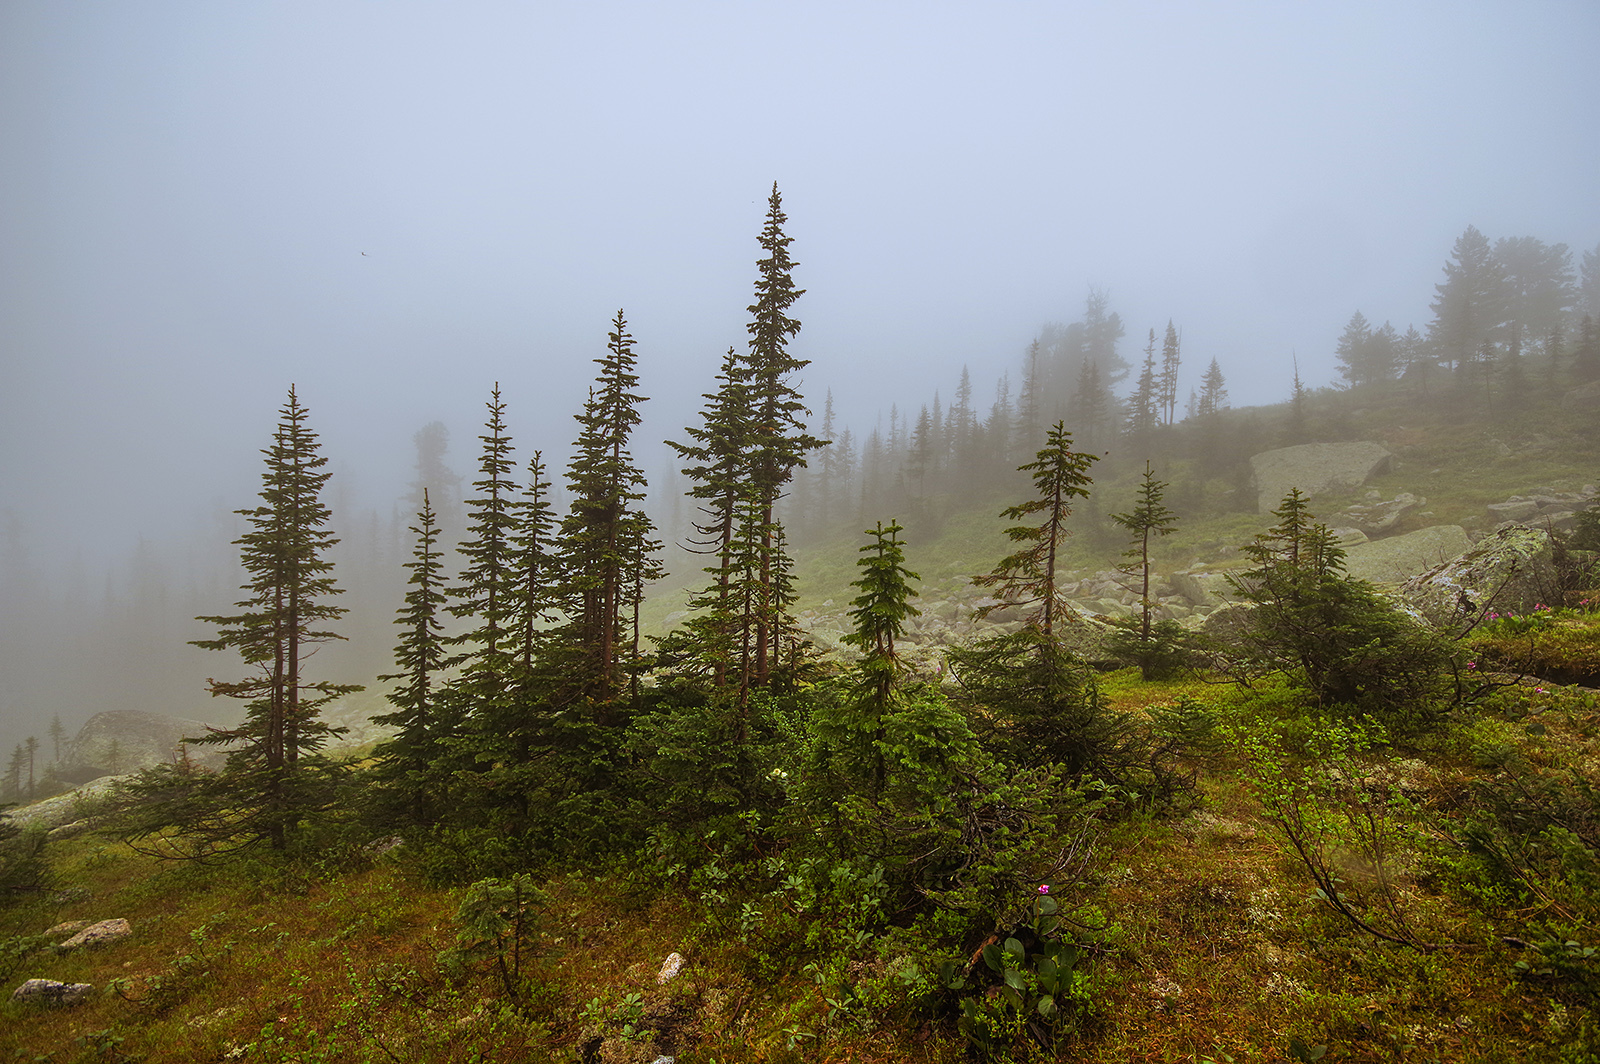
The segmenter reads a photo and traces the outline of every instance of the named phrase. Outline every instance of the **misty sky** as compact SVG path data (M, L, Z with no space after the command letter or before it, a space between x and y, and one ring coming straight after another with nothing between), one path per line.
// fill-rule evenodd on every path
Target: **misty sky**
M383 512L404 487L415 429L436 417L451 426L455 468L470 471L489 387L501 381L519 450L565 451L612 313L625 307L650 395L644 441L681 436L728 345L742 344L766 193L778 181L795 241L806 390L816 412L831 386L845 421L863 427L892 401L919 405L971 364L981 408L1042 323L1076 318L1090 284L1105 289L1127 325L1126 356L1170 317L1183 328L1189 382L1218 357L1236 406L1286 397L1293 350L1309 382L1333 378L1332 344L1352 311L1421 328L1450 245L1469 223L1492 237L1529 235L1584 251L1600 243L1600 3L647 3L110 3L4 0L0 15L0 507L40 559L81 547L116 552L254 502L260 459L290 381L296 383L335 468Z

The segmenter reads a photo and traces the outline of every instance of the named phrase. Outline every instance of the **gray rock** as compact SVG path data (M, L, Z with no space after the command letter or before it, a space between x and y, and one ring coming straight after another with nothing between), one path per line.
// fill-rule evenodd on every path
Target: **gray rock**
M1424 506L1428 500L1409 493L1400 493L1391 500L1374 502L1367 505L1349 507L1340 517L1347 521L1363 534L1363 539L1388 532L1404 518Z
M1493 524L1523 521L1536 515L1540 509L1539 503L1530 499L1517 499L1486 506L1486 517Z
M130 780L132 776L103 776L65 794L46 799L28 806L11 810L6 815L17 825L25 829L40 829L48 832L83 819L99 801L108 798L122 784Z
M1131 612L1128 605L1117 599L1103 598L1088 604L1091 611L1105 617L1121 617L1128 616Z
M681 954L674 952L666 957L656 979L657 985L664 985L679 975L684 965L684 959Z
M52 927L44 933L45 937L52 938L67 938L81 931L90 925L90 921L79 919L81 920L65 921Z
M90 997L94 990L93 985L85 983L69 984L35 977L26 981L13 992L11 998L12 1002L49 1006L67 1006L79 1004Z
M1366 542L1370 539L1367 533L1356 527L1337 527L1329 530L1336 543L1342 547L1348 547Z
M128 937L132 934L131 926L125 918L115 918L90 925L57 946L58 950L64 952L86 947L98 947L112 943Z
M1168 579L1176 591L1194 606L1216 606L1228 601L1232 592L1225 573L1193 568L1171 574Z
M131 773L146 768L173 762L178 757L184 737L198 737L207 734L208 726L203 722L138 711L115 710L100 713L91 718L68 745L61 776L72 782L83 782L100 776ZM191 761L211 767L218 767L227 755L219 747L191 748L187 751Z
M1346 571L1352 577L1379 583L1402 582L1469 549L1471 545L1466 533L1459 525L1440 525L1347 548Z
M1562 405L1565 410L1600 410L1600 380L1585 385L1567 390L1562 397Z
M1308 498L1329 492L1359 487L1371 477L1387 470L1392 462L1392 453L1376 442L1365 441L1352 443L1306 444L1261 453L1250 458L1258 502L1258 512L1267 513L1275 509L1290 490L1297 487Z
M1462 621L1476 618L1481 611L1492 606L1502 611L1524 612L1541 603L1558 581L1549 534L1542 529L1513 524L1484 537L1469 550L1410 579L1401 589L1401 594L1435 625L1448 628Z
M1234 645L1249 626L1255 605L1235 602L1222 605L1206 616L1199 626L1199 633L1207 639L1224 648Z

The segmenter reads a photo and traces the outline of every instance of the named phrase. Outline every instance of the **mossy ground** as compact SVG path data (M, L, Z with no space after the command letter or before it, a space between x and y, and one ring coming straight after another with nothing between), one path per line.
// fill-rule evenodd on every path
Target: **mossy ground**
M950 1015L897 1003L843 1012L805 968L804 956L733 928L729 915L638 865L612 862L551 877L536 948L513 1002L487 967L461 978L447 977L437 958L454 940L461 889L432 886L410 873L403 851L377 858L330 849L319 863L162 864L117 843L85 835L50 847L57 894L12 906L0 915L0 936L35 934L61 920L128 917L135 936L97 951L64 955L37 951L8 975L8 987L34 976L95 984L95 998L75 1008L47 1011L0 1003L0 1059L66 1061L650 1061L661 1051L691 1061L956 1061L970 1058ZM1321 902L1261 804L1243 755L1224 746L1194 763L1195 799L1179 808L1125 815L1101 839L1085 886L1110 928L1098 941L1086 1009L1047 1059L1098 1061L1284 1061L1291 1038L1327 1047L1327 1061L1555 1061L1578 1011L1559 983L1513 976L1524 902L1470 885L1458 846L1436 834L1400 860L1403 903L1421 935L1442 948L1426 953L1382 943L1352 928ZM1533 683L1508 687L1492 712L1457 721L1416 749L1389 752L1416 776L1429 823L1447 826L1473 785L1486 778L1483 750L1508 746L1551 771L1596 762L1600 714L1592 692ZM1131 714L1184 697L1208 702L1237 722L1290 711L1288 692L1241 693L1197 678L1146 685L1127 669L1104 678L1114 706ZM686 973L662 988L654 976L672 951L687 957ZM862 950L862 977L873 964L870 944Z

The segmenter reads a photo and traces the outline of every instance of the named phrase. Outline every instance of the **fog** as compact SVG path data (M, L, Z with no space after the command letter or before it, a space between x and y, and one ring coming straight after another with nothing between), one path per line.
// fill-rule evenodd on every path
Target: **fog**
M1216 357L1237 406L1285 399L1294 370L1316 385L1334 377L1334 343L1350 313L1421 329L1452 242L1470 224L1492 237L1532 236L1582 252L1600 242L1600 6L1575 3L1109 4L78 3L13 0L0 7L0 634L0 747L113 707L208 714L204 677L233 674L238 663L183 646L236 597L231 510L256 504L261 454L293 382L335 472L329 495L348 556L381 557L412 473L414 433L436 419L450 429L452 468L470 475L487 393L499 381L520 458L541 447L559 471L612 314L623 307L637 342L646 408L637 453L653 479L668 466L659 444L691 421L728 345L743 344L767 193L778 182L794 240L806 392L816 412L831 389L841 424L866 430L895 402L908 411L970 368L981 405L1044 325L1075 318L1093 286L1127 325L1126 357L1171 319L1183 328L1186 387ZM398 601L349 602L385 624Z

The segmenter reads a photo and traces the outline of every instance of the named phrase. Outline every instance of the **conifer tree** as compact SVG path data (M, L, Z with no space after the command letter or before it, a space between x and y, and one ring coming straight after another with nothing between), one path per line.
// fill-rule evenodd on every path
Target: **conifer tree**
M457 686L473 714L505 699L508 679L515 665L516 637L514 626L519 603L513 540L516 529L518 488L510 478L513 472L512 443L504 419L505 407L497 381L486 404L489 414L482 436L478 478L472 485L476 495L467 502L469 519L468 536L458 548L465 564L451 595L455 603L448 608L452 616L469 620L468 629L449 639L450 644L464 648L461 660L464 667Z
M1293 357L1293 373L1291 397L1286 422L1285 435L1289 444L1297 444L1305 442L1307 436L1308 402L1307 391L1298 372L1298 364L1297 357Z
M1126 333L1118 313L1109 310L1109 294L1103 291L1091 289L1087 298L1082 326L1084 360L1095 362L1108 390L1126 377L1131 367L1116 349L1118 342Z
M1133 536L1133 545L1123 553L1128 562L1119 567L1119 571L1132 577L1136 583L1132 590L1140 597L1140 614L1138 634L1138 660L1143 678L1148 681L1156 677L1157 665L1151 652L1154 646L1152 624L1154 604L1151 594L1152 563L1150 554L1152 537L1159 539L1175 532L1176 514L1164 505L1164 492L1170 485L1154 477L1152 465L1147 461L1134 506L1129 512L1111 515L1114 521L1126 529Z
M315 753L337 731L318 719L321 706L361 687L307 679L303 663L315 645L342 637L322 626L347 612L327 600L339 594L326 553L339 541L324 526L332 515L320 497L329 474L292 386L270 448L262 452L267 459L260 506L238 511L252 527L237 541L248 580L238 614L197 618L221 629L215 638L192 641L204 649L237 651L254 674L236 681L208 680L211 694L248 700L245 721L235 729L215 729L197 742L228 744L226 767L217 782L210 814L180 826L204 849L231 848L264 839L275 849L285 849L298 823L324 806L330 769Z
M547 480L541 451L535 450L529 463L527 488L512 505L515 522L510 538L512 553L511 578L519 594L515 610L516 638L515 657L520 681L526 685L534 671L542 622L546 619L548 601L555 575L555 532L557 525L550 497L551 482Z
M1412 324L1398 342L1397 351L1397 369L1402 377L1416 376L1422 396L1427 397L1429 383L1437 366L1434 354L1428 342Z
M1040 524L1015 526L1005 531L1010 540L1026 545L1001 561L991 573L973 578L975 585L995 588L998 601L975 612L980 619L997 609L1034 607L1019 632L992 637L949 652L949 658L968 697L996 721L1004 754L1027 766L1057 763L1074 775L1099 767L1108 772L1121 723L1104 712L1091 668L1067 649L1056 630L1066 605L1060 597L1055 576L1058 556L1066 535L1072 500L1089 495L1089 469L1098 456L1073 450L1071 436L1060 421L1047 434L1047 446L1018 470L1032 474L1036 498L1002 511L1002 516L1015 521L1043 514Z
M1159 392L1163 413L1163 422L1168 425L1175 424L1181 356L1179 335L1172 321L1169 319L1163 343L1162 366L1159 378Z
M1543 351L1545 362L1544 387L1547 393L1553 395L1557 393L1563 350L1563 339L1562 330L1558 327L1553 327L1545 337Z
M1213 357L1202 381L1202 386L1196 408L1199 417L1210 417L1228 407L1228 396L1225 379L1217 361Z
M440 533L427 488L422 489L422 507L410 529L416 538L412 560L403 565L410 573L407 594L395 620L403 632L393 654L400 671L378 676L381 681L402 681L388 697L394 711L373 716L373 721L396 728L396 735L376 749L378 790L393 792L401 815L413 825L430 825L448 796L439 766L442 744L451 730L439 697L444 671L456 662L446 649L441 618L448 601L438 540Z
M1367 349L1367 365L1368 379L1374 381L1388 381L1394 379L1401 355L1401 347L1402 339L1392 323L1386 321L1372 333Z
M1037 493L1035 498L1002 511L1002 517L1018 521L1037 514L1045 515L1042 524L1014 526L1005 530L1009 540L1027 545L1002 560L992 573L974 578L976 585L995 588L1000 602L982 608L975 614L981 619L998 608L1039 606L1029 620L1048 637L1053 635L1056 615L1064 605L1058 595L1055 575L1057 556L1069 531L1066 525L1073 499L1087 497L1092 479L1087 472L1099 456L1073 450L1072 436L1059 421L1048 433L1046 447L1038 451L1034 461L1018 467L1018 471L1030 473Z
M854 691L856 708L866 717L864 729L870 736L873 759L874 794L882 791L887 774L882 748L884 737L883 717L890 709L901 667L895 651L895 640L903 631L906 620L921 614L908 600L919 594L909 583L921 577L904 567L903 544L897 535L905 529L895 521L886 529L880 521L865 533L874 539L859 549L861 575L851 584L862 592L853 599L849 614L855 624L854 631L842 637L844 642L861 650L864 656L858 667L860 677Z
M772 660L772 682L775 687L790 688L805 676L813 655L811 643L791 612L798 598L793 578L793 560L788 552L786 528L780 524L774 532L771 591L775 621Z
M62 746L66 739L66 734L58 713L52 715L49 733L52 741L53 757L53 763L59 765L61 761Z
M1091 449L1103 445L1103 429L1111 422L1114 399L1103 382L1098 361L1092 357L1085 360L1081 365L1076 388L1070 407L1071 413L1079 426L1080 438L1085 446Z
M969 369L964 365L947 421L952 466L958 478L958 486L965 488L971 482L975 472L977 423L972 401L972 387Z
M442 421L435 420L425 425L414 434L413 441L416 452L414 477L406 497L408 513L418 513L423 506L423 492L429 493L429 502L441 526L447 526L459 518L461 476L450 468L443 459L449 448L449 429Z
M1452 367L1471 362L1481 344L1498 340L1507 315L1504 270L1495 260L1488 238L1470 225L1453 246L1452 260L1445 265L1445 280L1436 286L1436 296L1430 305L1434 314L1428 337Z
M1129 399L1126 426L1128 435L1138 442L1147 441L1159 421L1158 400L1155 361L1156 337L1153 326L1150 331L1134 393Z
M1242 549L1255 566L1229 581L1241 598L1255 605L1242 629L1230 641L1223 654L1236 658L1235 667L1285 672L1304 683L1322 704L1379 712L1396 731L1426 724L1436 710L1443 666L1456 653L1448 640L1430 631L1380 596L1371 586L1344 573L1344 553L1326 526L1316 521L1298 487L1287 494L1273 514L1278 522Z
M712 564L702 570L712 577L712 585L690 599L691 618L686 625L692 659L708 667L715 687L726 683L728 663L732 660L735 634L733 601L736 566L734 540L742 502L750 495L746 464L752 417L744 365L731 346L722 364L717 391L702 396L707 400L700 427L685 429L692 443L667 442L687 464L681 470L693 483L689 493L699 503L699 515L693 523L695 538L683 545L693 553L712 556Z
M752 495L759 502L760 580L763 595L756 612L755 680L765 684L770 668L770 642L777 619L770 593L775 505L797 467L805 467L807 453L825 443L807 433L802 417L808 412L791 377L810 363L789 353L788 344L800 332L801 322L789 316L794 303L805 291L795 287L792 274L795 265L788 250L792 240L782 229L787 220L775 182L769 198L767 217L758 241L765 254L759 261L754 303L749 306L748 388L751 416L749 443L749 479Z
M1015 416L1012 426L1017 445L1016 452L1022 452L1027 445L1036 438L1037 430L1044 425L1044 378L1045 370L1040 342L1036 339L1030 343L1025 359L1023 378Z
M1365 383L1369 378L1367 367L1369 346L1371 339L1370 325L1364 315L1358 310L1353 314L1336 344L1336 357L1340 367L1340 372L1349 386Z
M909 457L909 473L916 480L918 497L926 496L926 475L935 469L937 432L928 408L925 404L921 409L912 433Z
M831 509L840 476L839 463L839 449L835 444L836 429L834 401L831 389L826 392L819 438L830 444L823 449L815 478L813 532L827 531L831 524Z
M641 418L637 407L647 398L637 392L636 357L623 313L619 309L608 335L607 354L594 361L601 367L583 412L575 416L581 427L566 478L573 503L561 527L562 605L569 619L562 637L566 660L563 670L569 695L587 699L595 708L596 724L610 722L610 704L622 689L627 641L625 631L634 585L657 578L660 564L650 560L652 525L639 508L646 479L633 461L629 447L630 434Z
M1600 328L1593 316L1586 314L1581 320L1577 348L1572 352L1571 375L1575 382L1582 383L1600 379Z
M10 799L19 799L23 797L23 788L22 781L26 759L25 749L22 743L18 743L14 747L3 781L3 797Z
M1014 453L1013 442L1016 431L1016 418L1011 400L1009 374L1002 374L996 384L996 393L985 427L984 434L988 444L988 461L994 468L1006 467Z

